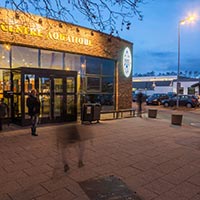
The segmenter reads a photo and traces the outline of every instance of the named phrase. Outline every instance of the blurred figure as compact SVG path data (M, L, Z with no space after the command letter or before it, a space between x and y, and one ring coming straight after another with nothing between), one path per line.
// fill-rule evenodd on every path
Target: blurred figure
M67 126L69 127L59 127L56 134L57 140L57 146L58 148L61 152L62 160L64 167L64 172L66 172L70 169L68 161L69 155L69 150L68 148L72 145L70 144L74 144L75 147L76 145L78 157L78 166L79 168L84 166L83 160L84 150L84 141L82 141L82 139L76 124L72 125Z
M142 117L142 106L143 98L143 94L141 90L139 90L139 92L137 96L138 110L138 116L141 117Z
M9 113L8 109L8 105L4 102L4 98L2 98L0 104L0 131L2 131L3 127L3 120L8 113Z
M36 89L32 89L30 94L28 98L27 99L26 106L27 104L28 109L28 113L31 118L31 124L32 122L31 131L32 136L38 136L38 134L36 132L37 125L39 120L40 108L40 103L39 98L38 98Z

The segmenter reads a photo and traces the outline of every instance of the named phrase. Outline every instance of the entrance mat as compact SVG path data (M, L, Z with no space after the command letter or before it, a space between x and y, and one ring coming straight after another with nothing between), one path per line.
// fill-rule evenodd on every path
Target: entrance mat
M91 200L142 200L137 194L129 189L125 183L124 183L118 178L114 176L110 176L106 177L98 179L90 179L79 183L80 186Z

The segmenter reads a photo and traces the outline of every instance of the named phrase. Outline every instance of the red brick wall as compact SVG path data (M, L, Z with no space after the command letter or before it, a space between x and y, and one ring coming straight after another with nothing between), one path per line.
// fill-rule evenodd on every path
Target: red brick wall
M0 9L0 42L18 45L34 47L38 48L49 49L79 54L95 56L104 58L108 58L113 59L117 61L118 87L117 93L118 103L117 108L130 108L132 103L132 75L128 78L125 77L122 70L122 60L123 50L128 46L132 51L132 43L129 42L116 37L110 37L109 35L96 31L82 27L57 21L44 18L37 16L20 13L16 17L16 13L9 10ZM90 45L79 44L86 39ZM72 42L73 37L75 41L79 39L80 43ZM71 41L69 43L68 36Z

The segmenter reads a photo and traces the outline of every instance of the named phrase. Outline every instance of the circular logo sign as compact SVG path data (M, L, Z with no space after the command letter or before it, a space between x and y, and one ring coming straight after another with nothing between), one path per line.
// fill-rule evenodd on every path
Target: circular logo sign
M132 65L132 58L130 49L127 47L126 47L123 54L123 70L125 77L129 77L131 73Z

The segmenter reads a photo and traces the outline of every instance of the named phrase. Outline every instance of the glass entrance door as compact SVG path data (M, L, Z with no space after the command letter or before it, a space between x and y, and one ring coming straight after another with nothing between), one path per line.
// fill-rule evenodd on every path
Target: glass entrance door
M40 114L40 119L45 121L49 120L49 121L53 119L52 112L52 108L53 100L52 98L53 96L51 88L52 86L52 79L51 81L50 77L38 77L38 86L39 98L41 103Z
M35 88L38 92L38 96L40 100L41 104L40 113L40 123L55 122L74 121L77 119L76 104L77 99L76 96L76 74L64 71L54 70L35 70L31 70L26 68L25 70L21 72L22 81L24 84L22 85L21 102L23 108L22 111L22 124L27 125L30 120L28 113L28 109L26 105L26 100L31 90L31 89ZM27 72L31 71L31 73Z
M64 81L66 78L43 77L38 77L39 85L39 98L41 103L40 120L41 118L42 122L51 121L63 121L63 120L65 116L64 110L66 110L64 104L66 100L65 101L64 95L65 97L65 92L63 88L64 84Z

